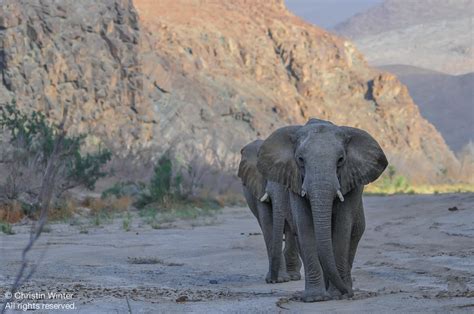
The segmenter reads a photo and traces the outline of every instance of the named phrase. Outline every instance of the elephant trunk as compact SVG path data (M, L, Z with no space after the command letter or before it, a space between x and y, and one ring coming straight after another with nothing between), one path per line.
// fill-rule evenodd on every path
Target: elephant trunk
M331 230L332 224L332 211L333 203L337 190L333 182L327 182L325 183L319 182L312 185L309 197L312 211L313 220L318 256L324 272L328 279L339 289L342 294L346 294L350 292L348 288L342 280L337 268L332 243L332 234Z

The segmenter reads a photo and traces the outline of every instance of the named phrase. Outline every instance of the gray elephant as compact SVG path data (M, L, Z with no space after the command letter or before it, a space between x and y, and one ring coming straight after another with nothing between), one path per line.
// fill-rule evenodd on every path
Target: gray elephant
M300 271L301 267L301 262L299 258L296 240L294 236L294 228L292 225L293 220L291 216L288 191L284 186L264 179L257 169L257 152L263 142L262 140L256 140L242 148L238 174L242 181L244 194L249 207L254 215L257 219L263 234L268 256L269 268L266 278L266 283L277 283L301 279ZM282 253L283 233L285 236L285 249Z
M306 125L284 127L277 130L264 141L259 150L257 160L257 167L264 179L277 182L289 189L290 205L296 228L300 252L305 270L305 290L302 297L303 301L310 302L338 298L342 295L352 296L352 285L351 270L358 243L364 231L365 223L362 200L363 186L377 179L385 169L388 163L385 155L378 143L365 131L351 127L337 126L327 121L312 119Z

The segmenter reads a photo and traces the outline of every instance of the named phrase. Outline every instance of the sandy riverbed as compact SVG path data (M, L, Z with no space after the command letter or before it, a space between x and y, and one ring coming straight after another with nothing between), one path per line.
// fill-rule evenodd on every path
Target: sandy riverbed
M290 296L304 287L304 280L268 286L264 281L267 265L263 241L257 222L247 208L229 208L212 218L201 219L197 222L177 223L174 228L156 230L134 218L130 232L124 232L120 218L105 226L89 229L89 234L82 234L78 227L61 224L52 225L50 232L45 233L31 256L45 254L34 278L21 292L71 292L72 298L61 303L74 303L76 310L64 312L97 313L128 313L127 297L133 313L182 312L313 312L318 311L349 312L474 312L474 194L448 195L372 197L365 197L367 227L356 256L353 274L356 292L353 299L309 304L288 300ZM0 299L6 290L19 266L21 249L28 236L26 228L17 227L17 235L0 235ZM456 211L448 211L449 207L458 207Z

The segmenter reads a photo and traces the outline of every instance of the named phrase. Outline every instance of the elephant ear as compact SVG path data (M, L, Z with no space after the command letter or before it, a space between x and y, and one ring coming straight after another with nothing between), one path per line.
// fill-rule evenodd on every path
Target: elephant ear
M330 125L335 125L331 122L326 120L322 120L317 118L310 118L306 124L307 125L317 124Z
M301 175L294 155L296 139L296 133L302 126L288 126L279 129L272 133L263 143L259 151L257 166L259 170L267 180L273 181L281 184L290 189L294 192L300 194L302 182Z
M356 128L346 127L340 127L343 131L346 142L346 159L339 172L342 193L345 194L357 186L361 185L365 185L376 180L382 173L388 165L387 159L382 149L374 138L365 131Z
M241 160L239 166L238 173L238 177L241 178L242 182L256 198L260 199L265 193L266 181L262 175L257 168L257 154L259 149L263 142L262 140L257 140L250 143L243 147L241 151Z

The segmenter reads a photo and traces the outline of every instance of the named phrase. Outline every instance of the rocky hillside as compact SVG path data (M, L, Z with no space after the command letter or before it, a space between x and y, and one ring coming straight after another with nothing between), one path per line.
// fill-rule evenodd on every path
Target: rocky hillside
M170 148L183 163L198 155L216 167L234 171L239 158L240 147L251 139L267 136L273 129L289 123L302 123L313 116L368 130L380 141L391 161L398 169L416 181L441 181L459 164L435 128L423 119L404 86L393 75L370 68L352 44L323 30L307 24L287 11L282 1L254 0L221 1L171 0L111 0L97 1L7 0L1 2L0 15L1 69L0 97L4 103L15 97L21 107L42 109L53 119L58 119L63 106L68 105L74 110L70 123L71 131L91 133L91 143L102 141L119 153L156 157Z
M369 62L374 65L405 64L443 72L456 75L474 72L474 49L472 39L474 16L474 0L386 0L380 4L334 27L337 32L354 40L357 46L366 56Z
M385 0L381 4L377 5L366 11L356 15L335 27L336 30L352 38L359 38L367 36L374 35L389 31L403 29L412 26L450 20L457 20L473 16L472 7L474 4L472 0Z
M460 152L462 148L470 142L474 142L474 73L470 73L456 76L414 67L410 66L396 65L380 67L382 70L396 74L403 84L406 84L415 102L418 106L422 115L428 119L440 132L452 150L456 152Z

